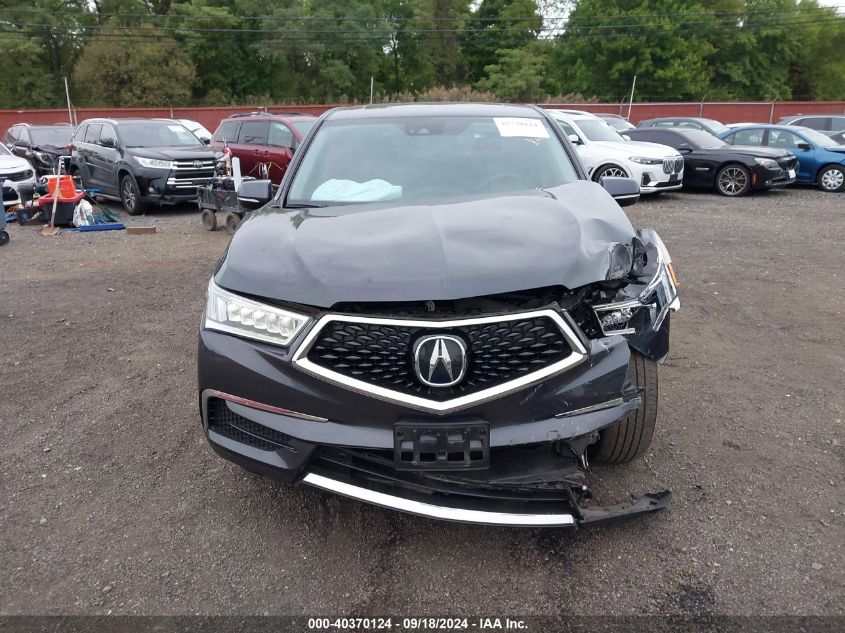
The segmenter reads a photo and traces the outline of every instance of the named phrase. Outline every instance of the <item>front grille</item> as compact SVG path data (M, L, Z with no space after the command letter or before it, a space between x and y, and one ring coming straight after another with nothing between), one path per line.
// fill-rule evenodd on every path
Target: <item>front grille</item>
M4 180L8 180L16 182L19 182L33 177L34 173L32 170L25 170L21 171L7 174L0 174L0 181Z
M681 156L676 156L675 159L675 173L679 173L683 171L684 167L684 158Z
M261 450L274 451L288 447L289 437L275 430L252 421L231 411L223 400L218 398L210 398L207 405L208 429L230 439Z
M182 159L174 161L173 170L171 174L171 180L176 180L184 182L200 180L205 182L214 177L215 161L211 159L191 160ZM201 183L191 183L194 184L203 184Z
M684 164L683 157L678 156L676 157L670 157L663 158L663 172L666 174L680 173L683 169Z
M475 323L447 328L409 326L368 322L329 321L317 335L307 355L308 360L316 365L344 376L398 392L442 402L500 385L563 360L573 351L556 322L548 316L516 317L512 320L489 323ZM420 335L445 334L461 337L467 348L467 370L463 380L453 387L428 387L419 380L414 369L413 347Z

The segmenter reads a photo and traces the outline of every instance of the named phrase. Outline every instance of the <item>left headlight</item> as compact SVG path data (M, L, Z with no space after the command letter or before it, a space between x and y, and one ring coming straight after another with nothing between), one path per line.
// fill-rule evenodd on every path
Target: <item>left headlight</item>
M755 158L754 159L757 164L767 169L776 170L780 168L778 163L774 160L766 158Z
M646 157L637 156L629 157L629 160L636 163L646 165L660 165L663 163L663 159L652 158Z
M53 156L51 154L44 152L36 151L35 154L36 159L41 162L50 165L54 164Z
M287 346L308 322L310 317L245 298L222 289L211 280L208 287L204 324L205 328L278 345Z
M171 169L173 165L173 161L146 158L140 157L136 157L135 159L141 166L149 168Z
M663 242L656 232L649 230L641 231L642 241L650 243L656 253L656 268L653 276L634 299L592 306L604 335L632 334L637 331L633 326L640 310L648 310L653 331L659 330L669 311L677 311L680 307L680 301L677 290L677 280L670 256Z

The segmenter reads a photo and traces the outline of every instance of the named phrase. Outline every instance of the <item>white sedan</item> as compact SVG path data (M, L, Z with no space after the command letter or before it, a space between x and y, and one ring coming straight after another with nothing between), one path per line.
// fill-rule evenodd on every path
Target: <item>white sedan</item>
M652 143L630 141L624 138L602 119L591 114L548 110L572 143L590 177L598 183L606 176L631 178L639 181L642 195L678 189L682 187L684 160L678 151L670 147Z
M3 208L14 206L20 203L18 188L21 184L35 185L36 181L35 171L30 162L11 153L4 144L0 144L0 186L2 190Z

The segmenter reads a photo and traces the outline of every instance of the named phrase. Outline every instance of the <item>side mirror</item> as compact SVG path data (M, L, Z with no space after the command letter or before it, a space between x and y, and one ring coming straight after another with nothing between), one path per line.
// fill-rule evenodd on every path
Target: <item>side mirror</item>
M576 134L569 134L568 136L568 140L574 145L583 145L583 142L581 138Z
M29 145L24 142L19 141L14 143L14 148L18 149L19 150L29 150Z
M681 153L691 153L693 150L692 146L688 143L681 143L677 148L677 150Z
M812 147L810 143L804 142L800 142L796 144L797 149L804 150L808 150L812 149Z
M640 184L635 180L630 178L614 177L606 177L601 180L601 185L617 202L621 206L629 206L638 202L640 195Z
M268 180L244 180L238 190L238 202L240 207L248 211L254 210L262 207L268 203L273 197L272 181Z
M206 145L210 145L211 143L211 138L206 137L206 138L199 139L203 142L202 143Z
M105 138L100 140L99 144L103 147L110 148L114 148L116 144L115 145L115 140L111 138Z

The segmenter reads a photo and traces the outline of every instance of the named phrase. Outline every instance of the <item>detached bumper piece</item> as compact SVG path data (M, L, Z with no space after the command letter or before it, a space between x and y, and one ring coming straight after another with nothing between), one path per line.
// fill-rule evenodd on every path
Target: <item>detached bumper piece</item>
M555 481L523 480L496 482L468 476L455 478L446 473L422 475L392 471L389 467L378 465L378 456L358 456L347 453L330 451L319 454L301 480L305 484L357 500L389 509L440 520L498 526L572 528L599 525L652 513L667 507L671 501L671 491L645 495L628 503L602 507L593 506L582 508L578 501L591 498L589 488L576 481L583 475L574 464L568 473L561 471L565 477Z

